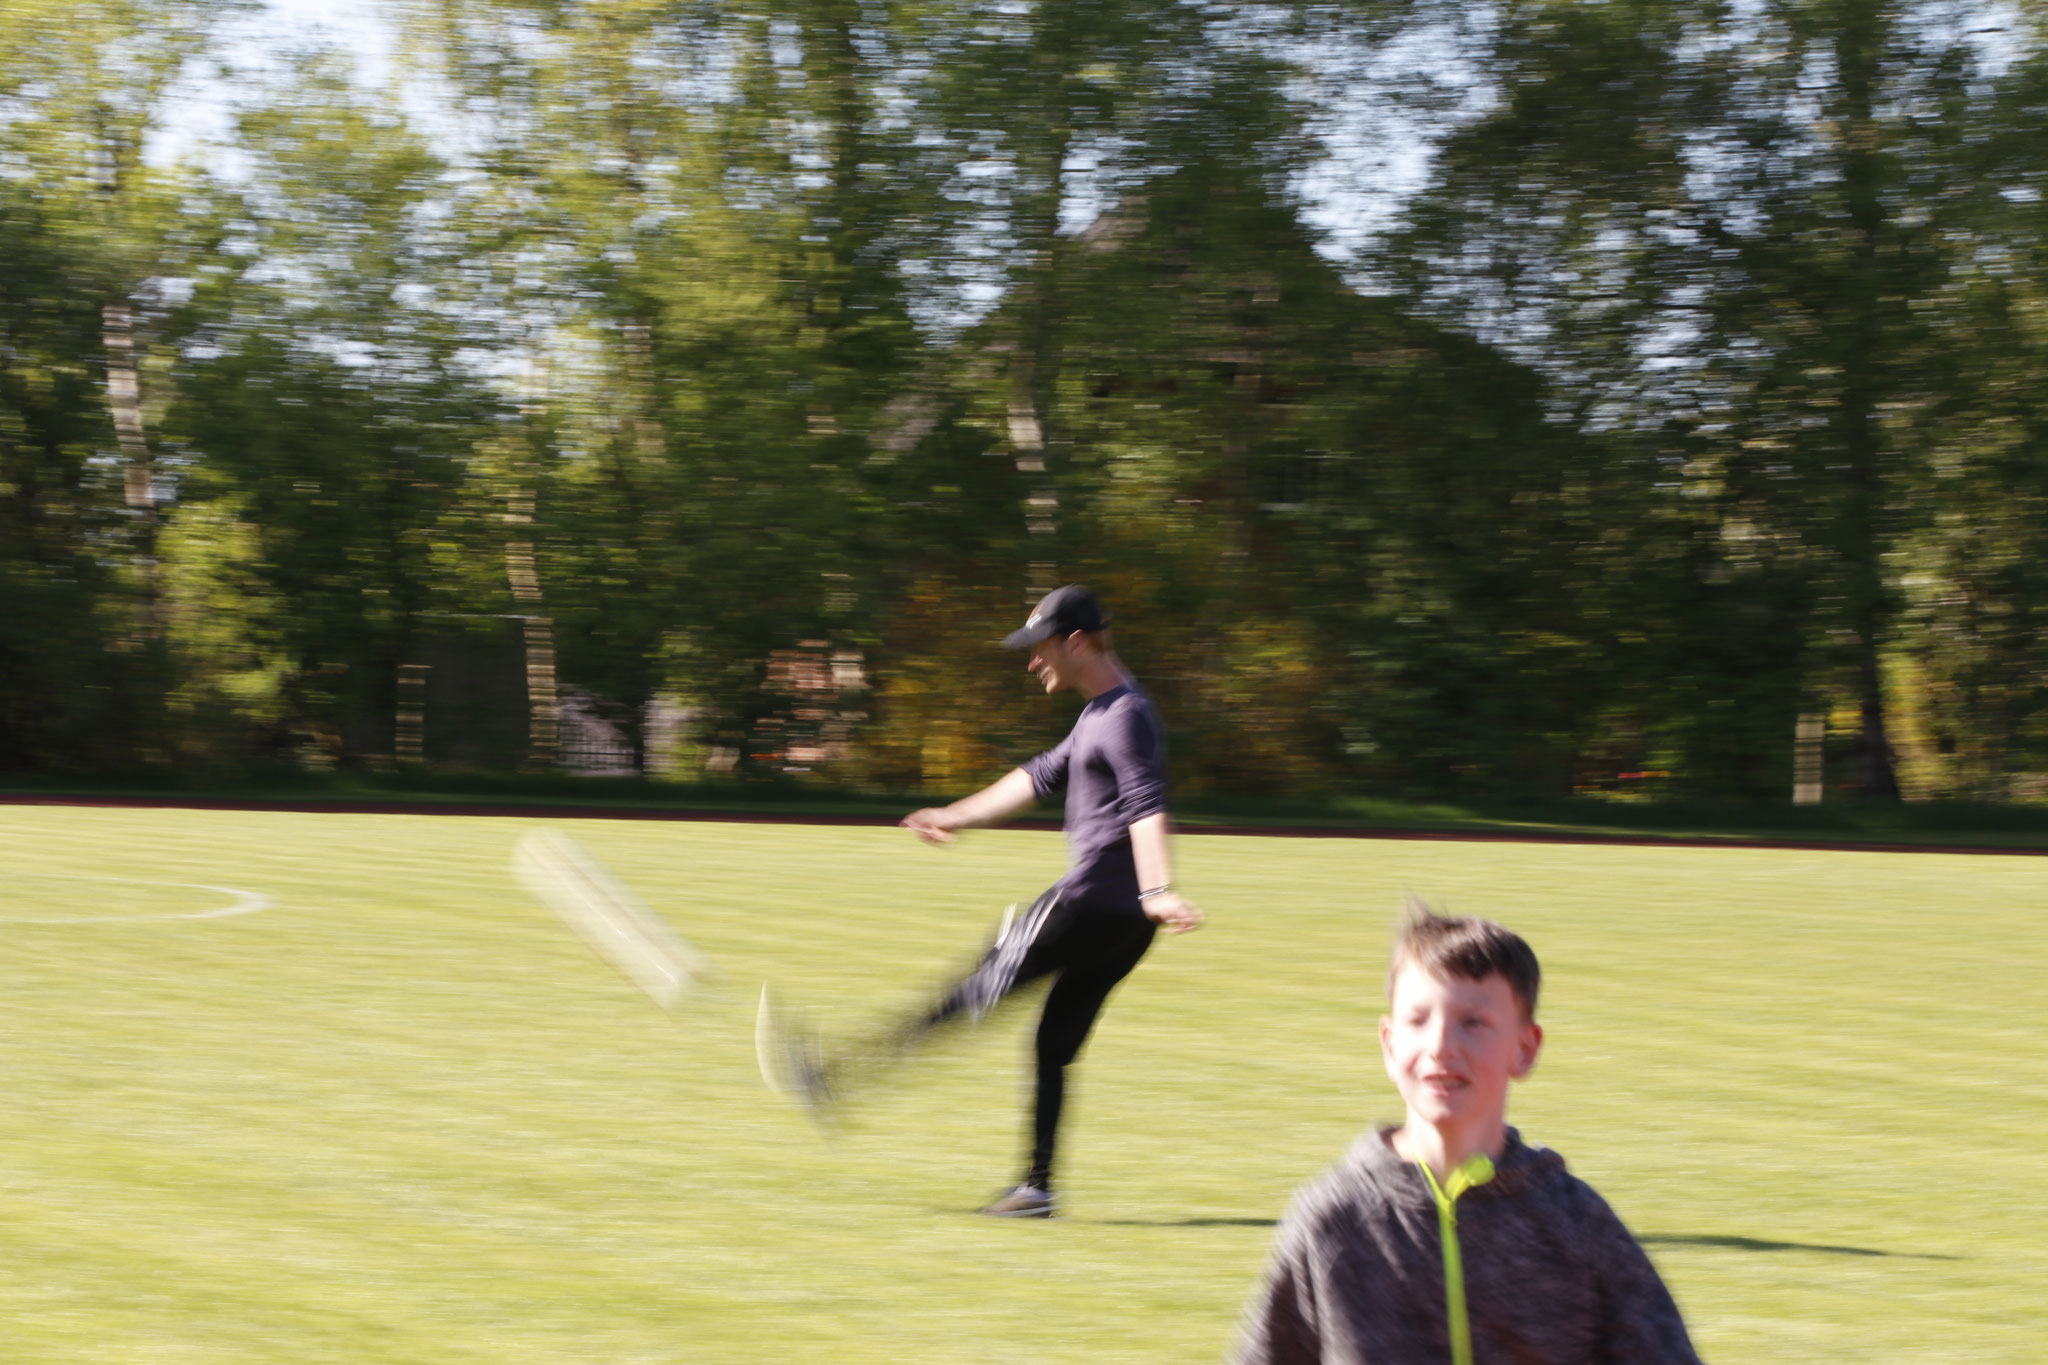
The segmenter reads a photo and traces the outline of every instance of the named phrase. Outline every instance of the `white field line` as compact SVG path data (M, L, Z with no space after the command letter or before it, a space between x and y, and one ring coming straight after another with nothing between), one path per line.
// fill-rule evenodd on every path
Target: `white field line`
M200 911L123 915L44 917L30 918L0 914L0 923L31 925L62 925L220 919L254 913L271 908L276 903L265 894L226 886L85 874L78 874L68 877L51 877L47 880L108 882L121 884L211 891L231 897L227 906Z

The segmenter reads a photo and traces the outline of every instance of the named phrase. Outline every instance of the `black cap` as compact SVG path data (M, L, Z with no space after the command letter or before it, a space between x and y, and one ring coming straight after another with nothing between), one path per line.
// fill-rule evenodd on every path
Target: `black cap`
M1003 646L1012 649L1030 648L1055 635L1063 636L1075 631L1095 632L1105 629L1110 619L1090 589L1080 585L1066 585L1050 591L1034 609L1024 626L1005 637Z

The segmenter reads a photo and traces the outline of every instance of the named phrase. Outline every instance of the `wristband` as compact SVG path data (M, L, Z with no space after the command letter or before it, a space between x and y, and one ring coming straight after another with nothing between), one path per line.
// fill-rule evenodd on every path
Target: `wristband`
M1169 893L1173 890L1171 883L1139 892L1139 898L1141 902L1145 899Z

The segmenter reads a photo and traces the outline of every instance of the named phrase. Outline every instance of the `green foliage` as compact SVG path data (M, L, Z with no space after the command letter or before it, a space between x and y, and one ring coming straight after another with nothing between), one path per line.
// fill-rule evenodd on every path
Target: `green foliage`
M163 435L189 458L166 556L176 603L169 631L185 670L178 699L188 760L219 765L297 757L323 763L391 753L399 666L418 658L423 640L499 603L446 569L445 542L472 475L473 447L496 413L480 382L460 372L453 357L464 334L423 298L455 252L427 212L443 168L404 128L354 96L333 70L315 63L301 71L298 102L247 118L242 135L253 165L239 190L220 187L209 205L224 252L200 265Z
M1556 797L1587 791L1781 799L1800 715L1831 716L1827 777L1837 793L2033 798L2048 767L2048 665L2039 648L2042 470L2042 61L2030 29L2004 48L1884 0L1786 0L1757 8L1536 0L1451 16L1401 4L1247 7L898 4L422 0L393 9L404 40L392 88L368 90L338 55L307 52L251 96L214 172L151 165L141 154L177 82L215 58L231 4L134 0L75 12L12 4L0 20L1 569L14 610L0 626L0 763L11 768L391 764L425 695L423 759L445 765L550 765L561 704L615 725L627 768L875 786L971 784L1059 728L990 643L1043 585L1089 580L1119 609L1123 649L1168 712L1178 776L1191 791ZM1303 190L1372 135L1427 143L1427 183L1344 267L1305 222ZM1407 119L1346 124L1311 102L1324 92Z
M122 713L135 640L114 611L123 586L104 549L122 541L125 520L104 465L93 460L111 436L99 380L98 278L79 238L17 184L0 183L0 351L0 602L0 765L12 769L126 767L135 737Z
M1504 10L1497 40L1478 60L1501 98L1446 145L1441 175L1387 255L1419 306L1487 325L1541 367L1582 421L1623 430L1643 456L1663 462L1674 495L1646 547L1661 652L1663 750L1685 784L1705 790L1764 792L1784 782L1795 713L1849 706L1849 784L1873 796L1896 793L1885 671L1920 649L1932 621L1903 618L1911 563L1968 513L1950 500L1971 482L1928 476L1959 461L1957 415L1976 407L1965 374L2013 339L1969 313L1970 280L2017 247L2007 192L2024 187L2019 167L1980 150L2010 118L2002 85L1957 25L1923 21L1881 0L1843 0L1738 11L1659 5L1517 5ZM2021 746L2011 717L1988 748Z

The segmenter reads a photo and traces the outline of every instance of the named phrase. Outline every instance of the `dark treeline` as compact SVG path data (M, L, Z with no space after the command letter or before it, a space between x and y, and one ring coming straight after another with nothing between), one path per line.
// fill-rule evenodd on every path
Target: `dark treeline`
M1405 4L859 0L425 0L389 8L398 59L385 90L319 50L260 72L232 67L247 7L210 0L0 1L0 772L221 775L287 767L610 771L940 789L980 780L1060 728L994 641L1053 582L1093 583L1125 619L1124 652L1169 716L1178 781L1192 791L1791 796L2048 796L2048 296L2048 69L2033 7L1834 0ZM150 152L205 82L236 95L226 141L175 159Z

